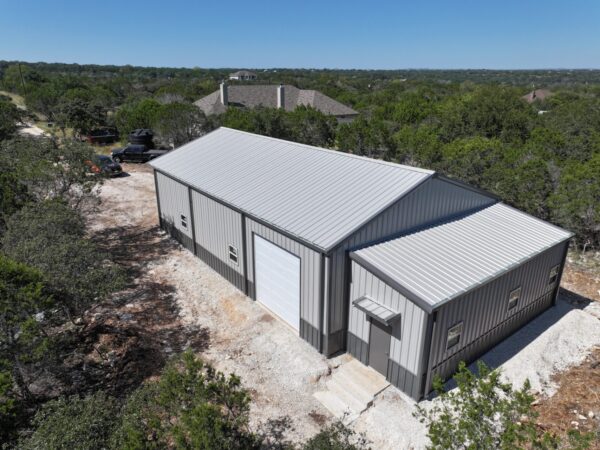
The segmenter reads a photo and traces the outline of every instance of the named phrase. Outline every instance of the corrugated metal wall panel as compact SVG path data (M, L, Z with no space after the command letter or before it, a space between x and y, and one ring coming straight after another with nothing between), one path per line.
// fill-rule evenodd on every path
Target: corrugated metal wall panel
M451 376L461 360L469 362L523 325L552 304L557 283L549 285L549 274L552 267L563 264L563 260L568 243L562 243L542 253L520 266L480 288L441 306L438 312L431 348L430 365L432 372L438 374L444 378ZM446 346L448 328L463 321L463 331L458 345L448 350ZM519 287L523 288L517 306L509 311L508 306L509 293Z
M226 206L192 190L192 205L194 219L193 221L195 233L197 255L204 261L239 289L244 291L244 267L245 249L243 248L242 215ZM238 260L237 264L229 258L229 245L235 246L238 253Z
M319 321L319 302L322 288L320 280L321 268L321 254L251 219L246 218L246 240L248 259L247 264L249 291L250 297L255 298L254 270L253 234L256 234L281 247L299 257L301 261L300 266L301 275L300 284L301 289L300 314L301 321L300 330L303 338L310 342L315 348L319 347L318 337ZM310 326L316 330L311 330Z
M192 232L192 218L190 212L190 208L188 187L160 173L156 173L156 181L160 205L161 219L161 223L164 229L187 248L193 251ZM182 214L186 219L187 228L182 226Z
M396 364L389 364L387 378L396 386L414 398L418 398L420 390L420 383L423 364L422 359L427 320L427 313L367 270L355 262L352 262L352 281L350 287L350 306L348 351L361 361L368 363L368 347L371 323L365 314L352 305L352 301L366 295L389 308L400 313L400 320L393 323L389 359Z
M336 336L346 327L347 308L346 301L347 294L346 287L346 276L348 261L347 250L352 249L379 241L385 238L396 236L411 229L451 216L493 204L496 200L477 192L438 178L431 178L418 187L404 198L378 216L340 244L332 254L332 288L326 306L331 319L328 323L330 330L326 326L328 337L328 347L324 353L332 354L342 349L343 345Z

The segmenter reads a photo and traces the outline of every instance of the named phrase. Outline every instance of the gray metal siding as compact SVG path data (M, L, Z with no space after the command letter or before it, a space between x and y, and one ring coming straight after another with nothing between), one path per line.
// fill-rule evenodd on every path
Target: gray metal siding
M336 248L331 256L332 262L332 287L327 309L331 319L327 324L328 344L327 354L335 353L343 348L343 343L339 338L340 332L344 331L347 314L346 295L346 273L348 269L347 249L352 249L376 242L385 238L391 238L417 227L434 222L442 218L484 207L496 203L495 199L438 178L430 178L395 204L386 210L347 239Z
M502 276L477 289L441 306L438 311L432 341L430 360L430 373L438 375L445 379L452 376L461 360L471 362L481 354L525 324L538 314L552 305L559 281L551 285L548 284L550 269L554 266L563 264L565 252L568 243L562 243L542 253ZM458 345L446 351L447 331L451 326L463 321L463 331ZM522 288L520 299L516 307L508 311L509 293L518 287ZM431 376L427 387L431 388Z
M156 183L158 190L157 194L160 205L161 220L161 224L164 229L187 248L193 251L192 232L192 218L190 212L190 207L188 187L160 173L156 173ZM182 227L181 218L182 214L187 220L187 228Z
M256 299L254 277L253 234L258 235L292 253L300 258L300 320L300 335L315 347L319 349L319 301L322 287L321 282L321 254L282 234L249 218L246 218L246 250L249 257L247 261L249 296Z
M368 346L371 324L365 313L352 305L352 301L366 295L395 311L400 312L400 319L392 324L392 333L389 358L394 364L389 364L387 377L390 382L415 399L419 397L421 374L423 366L422 357L427 321L427 313L367 270L355 262L352 262L352 278L349 301L350 305L349 330L349 352L358 359L368 364L368 350L364 344Z
M244 291L244 267L245 249L243 248L242 215L226 206L192 190L192 198L196 247L197 255L204 261L239 289ZM234 246L238 252L238 263L234 263L229 257L229 245Z

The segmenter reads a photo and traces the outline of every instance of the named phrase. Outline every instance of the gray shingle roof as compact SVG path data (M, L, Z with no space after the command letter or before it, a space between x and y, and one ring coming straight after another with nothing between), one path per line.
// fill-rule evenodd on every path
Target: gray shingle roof
M433 172L344 153L253 134L223 127L150 162L153 167L266 223L326 252L371 218L431 176Z
M501 203L498 203L463 218L353 252L350 257L368 266L392 280L411 294L412 300L418 300L425 309L431 310L452 299L479 286L553 246L570 238L573 234Z
M357 112L345 105L315 90L302 90L290 85L284 85L284 107L286 111L292 111L299 105L311 106L325 114L337 116L357 115ZM228 85L228 105L250 108L261 106L273 108L277 107L277 85ZM198 107L207 115L224 113L227 107L222 104L220 98L220 89L195 102Z
M245 70L242 70L229 74L230 77L249 76L255 76L257 75L253 72Z

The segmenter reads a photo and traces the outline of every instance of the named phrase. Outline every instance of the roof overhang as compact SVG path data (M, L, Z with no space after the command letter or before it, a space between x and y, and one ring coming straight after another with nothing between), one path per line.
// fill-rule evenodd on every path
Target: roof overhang
M378 302L367 295L364 295L353 301L353 305L358 309L365 313L367 316L371 317L388 326L400 319L401 314L398 312Z

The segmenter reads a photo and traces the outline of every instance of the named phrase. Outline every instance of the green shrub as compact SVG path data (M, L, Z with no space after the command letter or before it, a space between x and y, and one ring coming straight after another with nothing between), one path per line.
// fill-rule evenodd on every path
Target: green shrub
M36 414L32 422L34 430L30 436L22 438L19 443L19 448L25 450L53 449L58 450L65 450L82 449L91 450L108 448L109 439L118 423L119 419L119 405L117 401L101 392L81 398L76 396L49 401L42 406Z

